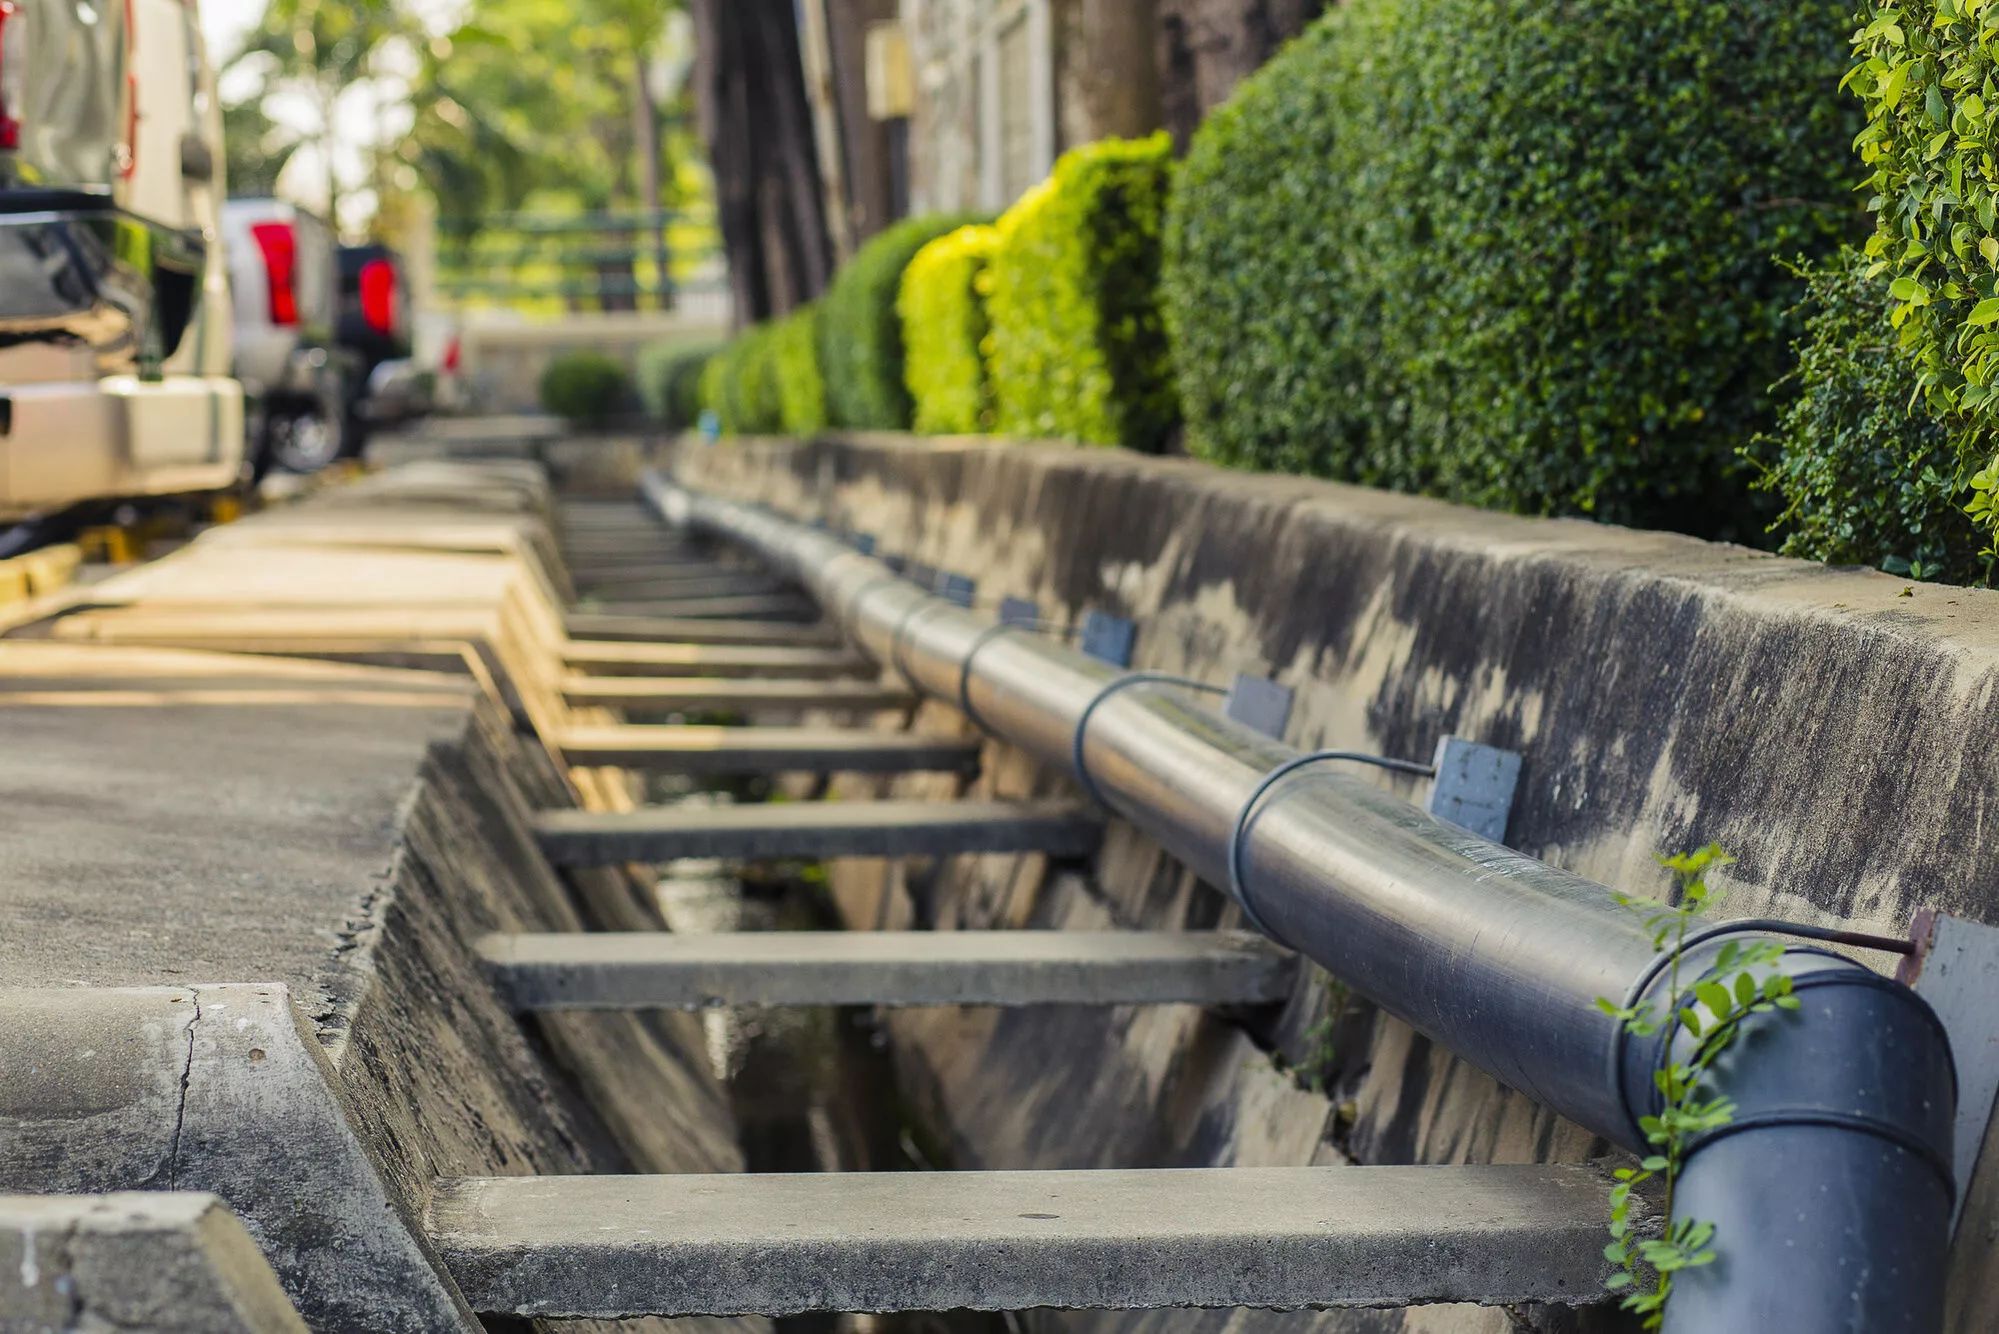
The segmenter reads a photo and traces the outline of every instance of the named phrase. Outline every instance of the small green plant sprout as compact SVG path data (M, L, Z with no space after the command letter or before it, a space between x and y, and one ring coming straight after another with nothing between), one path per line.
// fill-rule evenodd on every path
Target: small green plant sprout
M1715 1261L1713 1223L1675 1217L1673 1192L1691 1142L1733 1121L1735 1103L1705 1087L1706 1076L1751 1015L1800 1008L1789 977L1776 969L1783 947L1774 941L1727 941L1687 996L1679 980L1692 922L1721 897L1706 881L1707 873L1735 861L1716 843L1696 851L1659 859L1673 876L1675 893L1667 902L1619 893L1617 902L1638 914L1657 949L1669 957L1665 1010L1644 999L1626 1007L1600 997L1597 1004L1636 1038L1665 1034L1666 1061L1653 1076L1662 1101L1658 1114L1640 1118L1639 1127L1652 1149L1635 1168L1618 1168L1612 1195L1611 1242L1603 1253L1618 1269L1606 1283L1612 1291L1625 1291L1623 1307L1641 1316L1647 1331L1661 1327L1676 1273ZM1633 1189L1656 1177L1664 1178L1666 1223L1658 1238L1642 1238L1632 1235ZM1682 1029L1695 1041L1677 1060L1673 1055L1676 1031Z

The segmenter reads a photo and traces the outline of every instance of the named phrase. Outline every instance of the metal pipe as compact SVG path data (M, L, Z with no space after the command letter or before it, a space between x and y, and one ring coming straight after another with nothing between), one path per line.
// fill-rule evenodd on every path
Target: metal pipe
M1313 767L1285 776L1267 790L1240 831L1241 881L1271 932L1425 1035L1573 1121L1629 1150L1648 1151L1637 1120L1659 1110L1652 1076L1666 1056L1656 1043L1632 1042L1596 1002L1633 996L1665 1006L1666 974L1643 926L1601 885L1474 836L1349 773ZM1680 1274L1665 1326L1670 1334L1763 1334L1772 1329L1933 1334L1939 1327L1952 1190L1950 1152L1955 1076L1942 1026L1915 993L1821 949L1787 946L1779 965L1795 977L1804 1009L1751 1020L1715 1072L1715 1091L1738 1102L1736 1121L1693 1146L1680 1182L1680 1214L1716 1222L1718 1262ZM643 488L664 517L743 544L811 590L860 648L939 700L970 703L986 729L1049 764L1072 770L1077 755L1105 803L1218 888L1230 885L1227 850L1244 804L1271 771L1300 752L1204 709L1184 689L1148 681L1096 700L1120 672L1038 634L992 632L990 621L931 596L829 536L757 508L696 493L649 473ZM1697 950L1683 978L1701 975Z

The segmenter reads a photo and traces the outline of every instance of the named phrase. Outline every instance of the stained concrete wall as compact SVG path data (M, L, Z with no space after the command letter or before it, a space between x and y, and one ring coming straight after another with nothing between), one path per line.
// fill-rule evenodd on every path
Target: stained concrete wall
M1443 733L1519 750L1526 758L1508 843L1623 890L1659 890L1656 856L1718 840L1740 859L1727 875L1727 916L1776 915L1902 933L1920 905L1995 924L1999 902L1980 834L1999 794L1999 596L1784 560L1746 549L1581 522L1525 519L1307 479L1224 472L1190 462L1041 444L858 437L679 446L674 467L687 483L878 537L879 549L978 578L980 604L1025 595L1062 620L1098 608L1138 618L1137 664L1226 682L1236 670L1272 675L1298 692L1287 740L1425 758ZM1183 1009L900 1012L891 1020L910 1093L956 1167L1580 1160L1606 1147L1394 1021L1375 1016L1319 973L1270 1029ZM856 926L1234 925L1236 910L1127 827L1116 826L1093 866L1050 868L1034 857L963 858L934 868L851 864L835 876L840 908ZM1999 1175L1987 1154L1956 1246L1951 1329L1999 1326ZM1318 1316L1323 1330L1486 1331L1573 1327L1569 1313L1435 1309ZM1037 1315L1048 1329L1299 1329L1296 1315ZM1038 796L1066 783L992 746L977 791ZM949 794L951 779L898 779L897 790ZM948 709L927 705L920 726L963 726Z

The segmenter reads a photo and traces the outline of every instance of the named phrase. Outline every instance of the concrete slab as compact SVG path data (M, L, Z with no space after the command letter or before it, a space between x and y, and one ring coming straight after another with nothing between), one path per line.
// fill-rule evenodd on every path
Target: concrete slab
M623 594L587 596L579 601L582 607L612 614L696 618L817 620L819 615L817 604L803 595L782 594L702 597L642 597Z
M873 711L906 709L918 702L915 693L903 685L857 681L767 678L611 678L574 675L563 679L560 692L573 704L609 705L628 710L756 710Z
M771 595L785 591L788 586L775 578L748 572L696 573L681 575L653 571L638 575L613 575L592 571L587 565L577 568L577 581L584 597L599 600L657 600Z
M1036 852L1056 856L1085 856L1097 848L1102 828L1086 809L1061 801L894 801L788 802L722 806L656 806L625 812L546 811L535 816L534 833L545 854L556 865L593 865L714 857L742 859L937 856L973 853Z
M476 1334L479 1325L439 1270L365 1143L355 1132L327 1057L281 984L158 988L68 988L0 991L0 1190L68 1193L150 1188L211 1191L226 1198L253 1229L261 1248L313 1328L343 1330L391 1329Z
M307 1334L307 1329L248 1233L215 1195L197 1192L121 1192L80 1196L0 1196L0 1328L15 1331L115 1330L146 1334Z
M630 725L570 727L549 741L574 764L613 765L655 773L713 774L961 772L976 769L982 745L978 740L904 732L821 728Z
M1588 1167L1506 1166L844 1174L483 1179L442 1182L428 1217L432 1236L472 1304L482 1312L548 1316L973 1309L1371 1306L1443 1301L1494 1303L1567 1300L1599 1291L1608 1268L1601 1254L1610 1182Z
M389 857L397 815L430 744L460 733L475 689L465 678L194 652L99 648L0 642L0 728L7 760L0 768L0 929L0 978L15 986L175 984L198 978L282 980L311 1004L326 1004L349 984L329 972L329 949Z
M816 1006L1263 1004L1288 997L1296 958L1251 932L900 931L760 931L690 935L627 932L488 936L478 946L500 984L520 1010Z

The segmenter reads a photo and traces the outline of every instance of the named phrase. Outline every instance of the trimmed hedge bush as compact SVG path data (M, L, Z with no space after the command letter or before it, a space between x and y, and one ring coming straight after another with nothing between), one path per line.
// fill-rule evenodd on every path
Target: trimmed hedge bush
M774 434L783 430L782 403L779 394L772 326L758 325L734 339L711 362L702 379L703 406L716 412L724 434Z
M1779 493L1786 505L1778 526L1785 534L1782 553L1836 563L1874 565L1894 574L1964 583L1988 578L1979 532L1963 509L1972 492L1959 475L1951 434L1923 403L1915 365L1897 353L1886 275L1868 276L1869 261L1850 248L1805 275L1810 285L1805 339L1799 344L1798 396L1785 411L1777 432L1759 443L1770 458L1764 485Z
M932 239L979 219L961 215L935 215L901 220L870 239L838 273L820 302L820 370L824 380L827 416L831 425L860 429L908 429L912 419L912 405L904 380L904 349L896 302L903 271L914 254Z
M896 304L905 348L905 383L913 404L913 428L921 433L962 434L991 430L994 418L985 344L989 330L984 289L989 262L998 242L998 229L985 225L967 225L927 243L910 260L903 273Z
M1740 450L1777 418L1771 386L1789 371L1802 283L1773 257L1822 257L1861 230L1849 145L1860 118L1838 91L1851 25L1846 0L1348 0L1250 79L1196 136L1170 211L1165 282L1179 381L1196 449L1221 462L1295 468L1532 513L1567 513L1753 540L1766 521Z
M721 351L721 345L666 342L645 345L638 355L638 390L648 412L670 430L684 430L696 425L702 406L701 381L707 365Z
M818 361L818 306L809 302L772 327L770 356L779 404L779 427L786 434L807 435L823 430L827 425L825 388Z
M1107 140L1073 149L1059 159L1048 179L1018 200L998 222L999 243L990 263L991 373L998 429L1005 433L1065 437L1087 443L1158 451L1178 417L1166 332L1159 310L1160 238L1172 165L1170 139L1162 132L1141 140Z
M601 353L587 349L561 353L550 361L539 382L539 397L545 409L572 423L591 426L601 425L628 411L633 403L631 378L620 363Z

